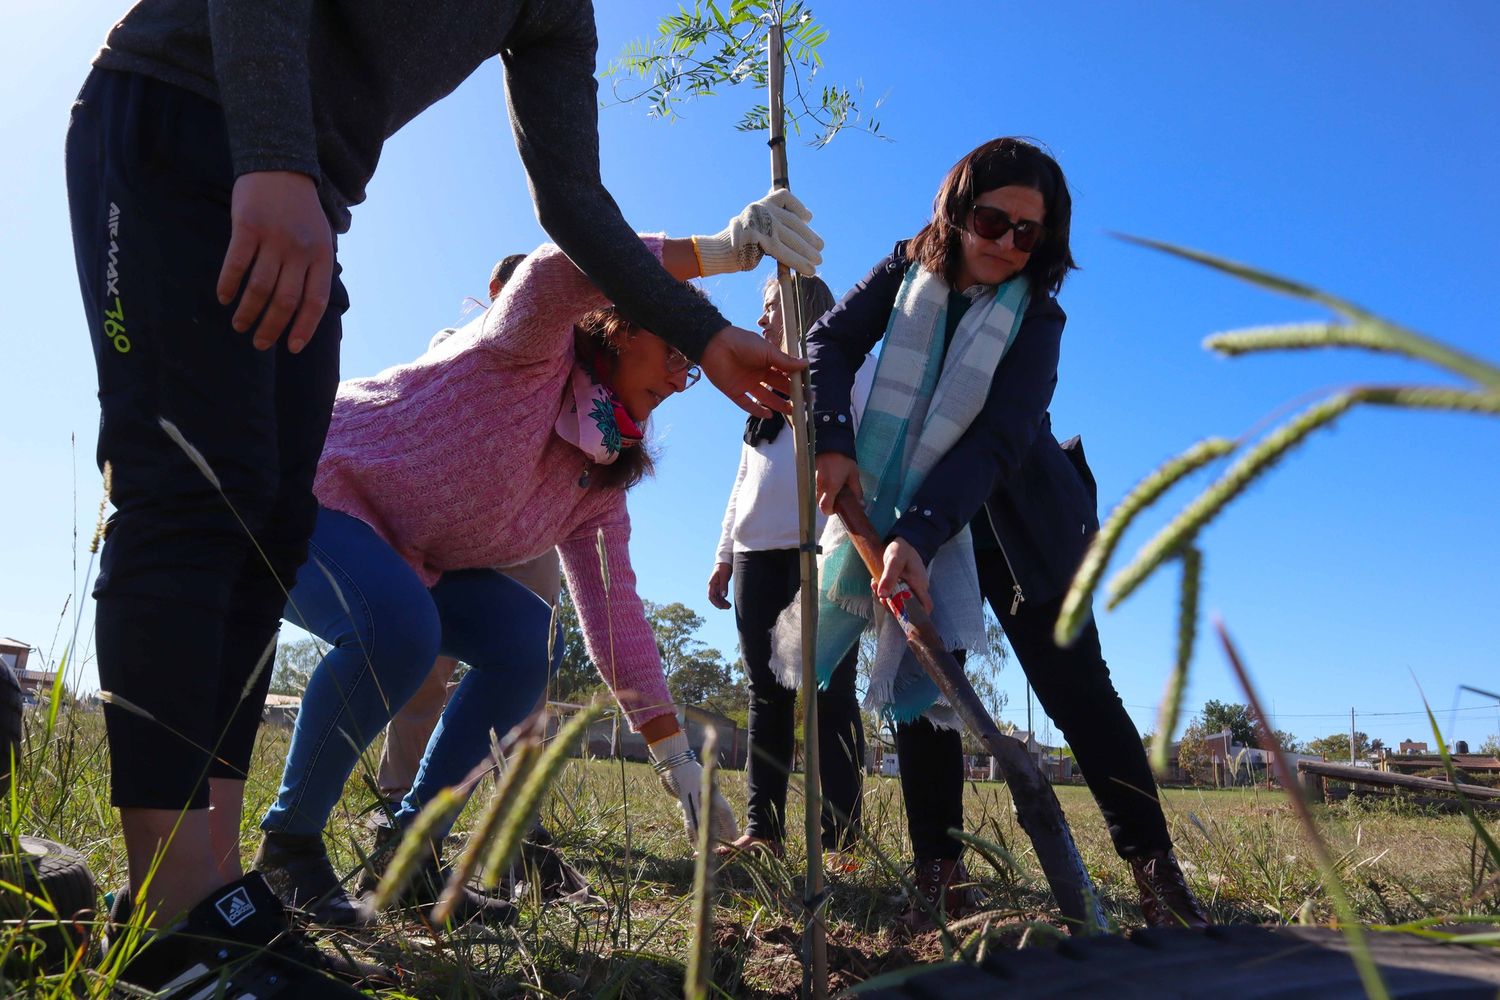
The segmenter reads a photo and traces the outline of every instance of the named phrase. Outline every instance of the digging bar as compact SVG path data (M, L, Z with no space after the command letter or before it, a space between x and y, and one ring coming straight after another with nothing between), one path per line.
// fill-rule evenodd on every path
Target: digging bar
M1053 788L1021 742L1000 732L972 687L956 658L943 648L929 616L903 582L901 591L884 603L901 624L909 648L966 726L983 740L993 754L1011 792L1020 825L1029 838L1057 903L1073 934L1105 932L1108 924ZM857 550L874 579L879 579L883 566L882 544L863 508L846 489L835 500L835 512L840 516Z

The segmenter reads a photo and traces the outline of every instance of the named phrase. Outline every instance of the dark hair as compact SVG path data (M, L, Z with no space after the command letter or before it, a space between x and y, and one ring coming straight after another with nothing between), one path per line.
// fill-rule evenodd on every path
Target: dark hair
M574 326L574 350L578 361L591 371L598 372L603 355L618 356L625 341L633 331L647 331L628 319L617 306L612 304L590 311ZM650 445L648 420L647 437L634 447L623 449L615 461L606 465L594 464L589 471L589 488L594 489L629 489L654 473L655 452ZM684 281L682 285L708 302L708 297L701 288Z
M833 308L836 303L836 298L826 282L819 276L797 275L793 282L798 290L798 297L804 324L809 330L816 321ZM774 288L779 288L778 276L773 272L768 278L763 287L762 295ZM786 350L786 321L789 316L788 310L782 309L783 327L782 349Z
M587 368L597 374L604 355L618 355L625 340L635 327L613 304L590 311L574 326L574 345L576 357ZM591 489L629 489L654 473L654 454L647 439L643 439L637 446L621 450L615 461L609 464L592 464L588 470L588 484Z
M962 236L977 198L990 190L1012 185L1034 188L1042 195L1046 209L1042 242L1031 254L1024 271L1033 290L1056 295L1069 271L1077 268L1070 250L1071 198L1063 172L1053 158L1031 142L1015 137L1005 137L988 141L967 154L949 170L934 200L932 219L912 238L907 255L956 288L962 264Z
M511 254L503 258L494 265L489 280L489 286L493 291L492 298L496 297L514 273L517 268L526 258L526 254Z

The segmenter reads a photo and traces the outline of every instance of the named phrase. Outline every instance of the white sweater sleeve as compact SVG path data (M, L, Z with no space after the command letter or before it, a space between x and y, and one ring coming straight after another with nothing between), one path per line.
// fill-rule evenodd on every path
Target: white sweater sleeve
M728 499L721 529L721 534L716 555L716 563L733 563L733 531L736 521L738 495L746 473L746 452L750 446L742 444L739 464L735 480Z

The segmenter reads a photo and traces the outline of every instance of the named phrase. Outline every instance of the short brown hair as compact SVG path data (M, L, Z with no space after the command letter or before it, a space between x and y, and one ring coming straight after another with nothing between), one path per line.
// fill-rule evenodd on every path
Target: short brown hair
M503 258L495 264L490 275L489 284L494 291L496 298L519 266L526 258L526 254L510 254Z
M1033 291L1056 295L1069 271L1077 268L1070 251L1071 198L1063 172L1053 158L1031 142L1015 137L1003 137L984 143L960 159L948 172L934 199L932 219L912 238L907 255L956 288L962 264L961 233L967 228L969 216L979 195L1011 184L1035 189L1042 195L1046 209L1042 242L1032 252L1024 271Z

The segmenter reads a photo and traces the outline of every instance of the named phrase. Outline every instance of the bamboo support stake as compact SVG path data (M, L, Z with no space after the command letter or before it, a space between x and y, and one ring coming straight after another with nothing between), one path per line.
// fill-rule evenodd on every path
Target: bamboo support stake
M806 404L810 388L810 376L806 370L792 380L792 425L797 463L797 490L799 519L802 640L802 690L804 710L803 726L807 871L803 896L803 973L802 996L820 1000L827 995L826 936L822 921L823 874L821 844L821 799L817 715L816 635L817 613L816 517L813 484L813 451ZM775 6L769 30L768 53L768 111L773 189L789 189L784 120L784 43L780 4ZM806 317L802 316L796 279L788 267L778 263L777 273L783 319L784 350L800 358L806 358Z
M714 882L718 864L714 850L712 806L716 792L716 774L718 763L718 736L716 728L709 726L702 747L702 767L700 801L704 806L698 829L697 857L695 863L693 919L695 931L687 968L684 989L685 1000L709 1000L711 985L710 979L713 948L712 922Z

